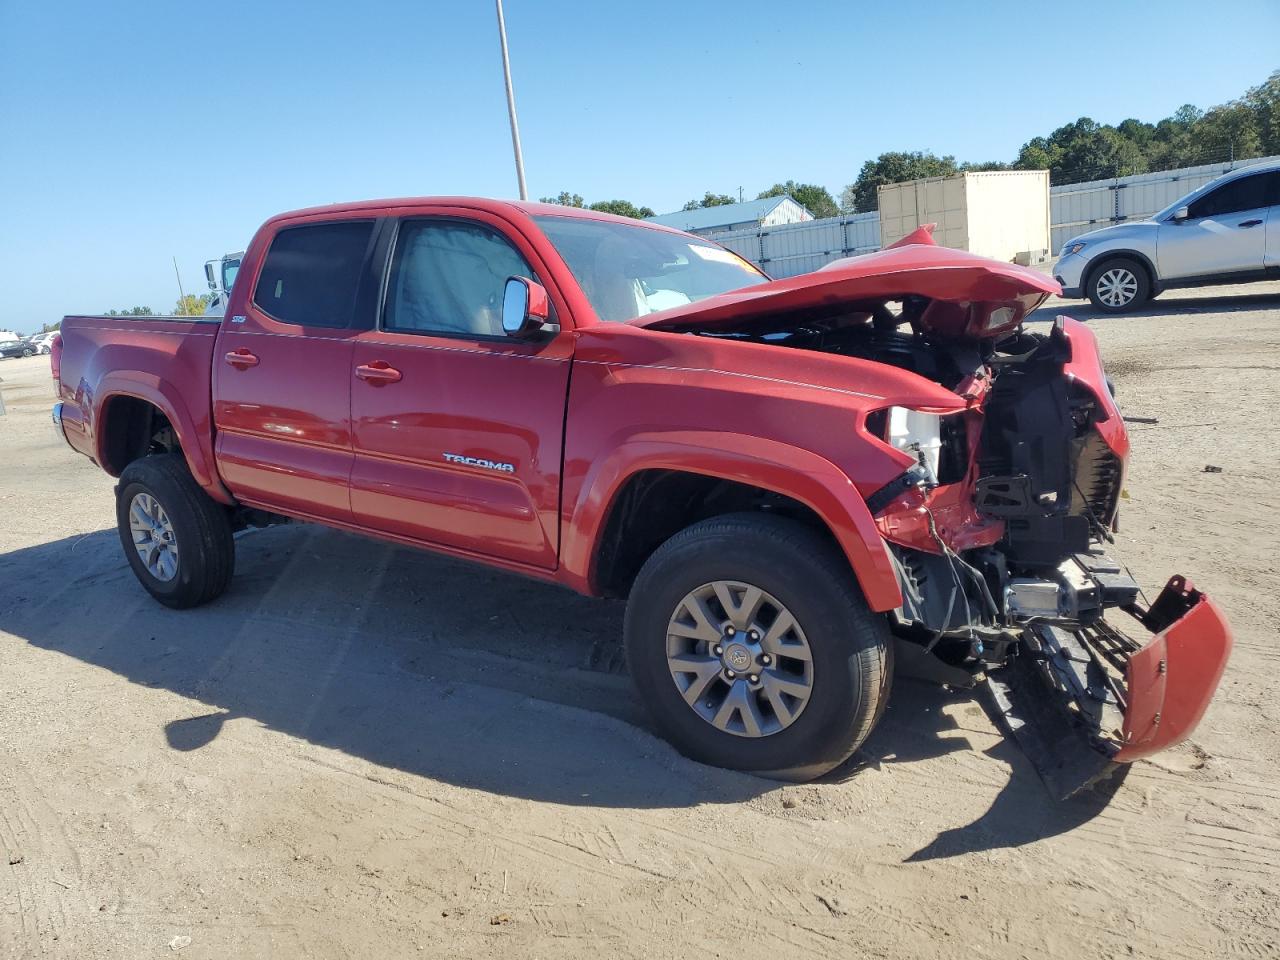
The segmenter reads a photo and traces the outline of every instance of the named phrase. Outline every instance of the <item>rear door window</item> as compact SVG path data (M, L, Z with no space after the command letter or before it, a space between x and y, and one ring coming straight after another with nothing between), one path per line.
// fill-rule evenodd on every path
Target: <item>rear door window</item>
M346 329L353 325L358 287L373 234L374 222L370 220L312 224L284 229L275 236L260 272L253 299L256 306L278 322L295 325Z

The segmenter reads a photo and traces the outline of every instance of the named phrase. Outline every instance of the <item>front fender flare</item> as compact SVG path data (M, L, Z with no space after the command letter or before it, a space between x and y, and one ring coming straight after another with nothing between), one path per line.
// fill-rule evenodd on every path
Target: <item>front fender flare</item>
M630 478L641 470L659 469L688 472L755 486L792 498L813 510L829 529L846 556L871 610L881 612L899 607L902 600L897 578L885 545L865 503L848 476L829 461L809 451L766 438L704 431L672 431L635 434L614 446L612 452L591 465L568 516L569 530L562 557L562 571L567 581L584 592L596 594L593 565L613 502Z

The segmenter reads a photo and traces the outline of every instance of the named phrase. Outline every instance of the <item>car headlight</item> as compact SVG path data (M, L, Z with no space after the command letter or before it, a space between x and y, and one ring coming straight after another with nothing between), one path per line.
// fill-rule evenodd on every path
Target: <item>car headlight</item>
M1086 243L1081 241L1073 241L1063 246L1059 257L1063 257L1078 253L1086 246Z
M928 471L932 482L936 482L939 471L941 444L941 416L902 407L889 407L884 438L891 445L915 458Z

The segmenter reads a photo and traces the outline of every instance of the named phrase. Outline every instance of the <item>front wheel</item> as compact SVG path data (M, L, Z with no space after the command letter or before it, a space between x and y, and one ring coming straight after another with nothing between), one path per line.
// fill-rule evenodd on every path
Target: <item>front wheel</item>
M1122 258L1113 258L1102 263L1091 273L1086 292L1094 307L1106 313L1120 313L1135 309L1147 301L1151 295L1151 282L1144 267L1132 259Z
M624 631L631 674L661 733L685 755L701 762L787 780L810 780L839 765L861 745L880 716L887 699L892 670L890 638L885 620L868 609L845 557L826 537L794 521L763 514L735 514L703 521L672 537L649 558L636 580L628 600Z
M193 479L181 456L168 454L144 457L125 467L116 490L118 531L129 563L140 584L160 603L179 609L197 606L218 597L227 588L234 570L234 544L231 521L227 509L210 498Z

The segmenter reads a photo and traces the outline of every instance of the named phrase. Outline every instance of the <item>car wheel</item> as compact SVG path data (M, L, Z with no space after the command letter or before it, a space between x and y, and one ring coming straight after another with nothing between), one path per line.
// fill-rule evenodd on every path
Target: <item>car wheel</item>
M1092 271L1086 292L1094 307L1105 313L1120 313L1135 309L1150 298L1151 284L1146 269L1135 260L1124 258L1115 258L1105 261Z
M635 581L627 604L624 631L630 673L660 732L685 755L701 762L793 781L812 779L841 764L864 742L886 705L892 671L892 648L886 620L868 609L846 558L828 538L796 522L765 514L734 514L703 521L672 537L648 559Z
M122 473L116 489L118 530L129 564L142 586L158 601L172 608L189 608L205 603L225 592L234 571L234 542L229 511L210 498L193 479L180 455L147 456L130 464Z

